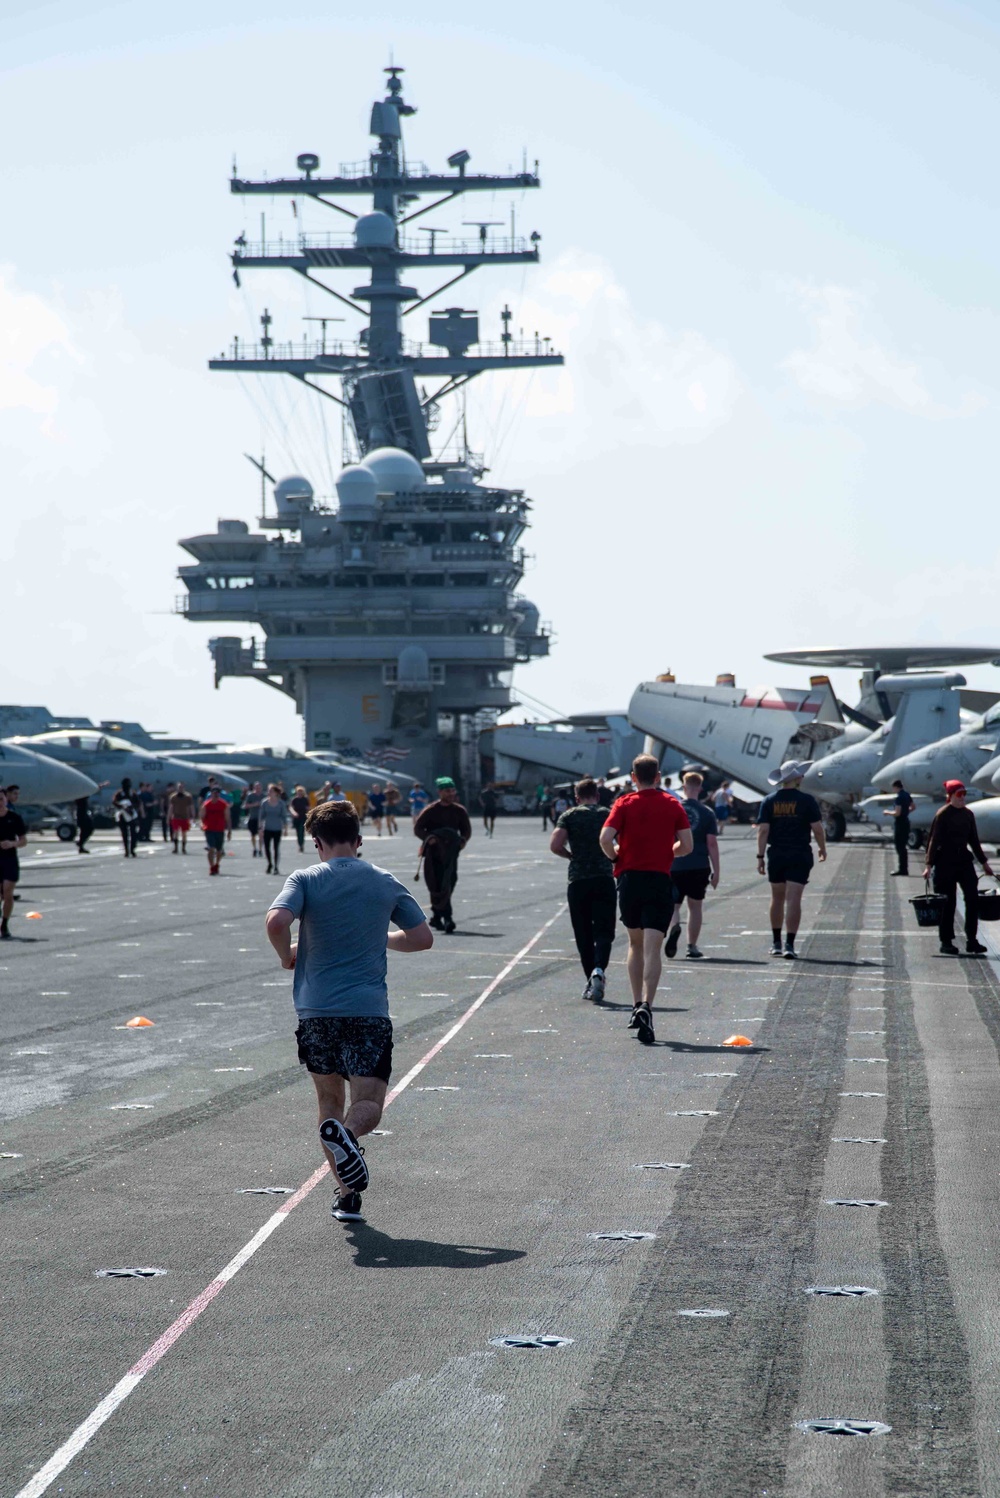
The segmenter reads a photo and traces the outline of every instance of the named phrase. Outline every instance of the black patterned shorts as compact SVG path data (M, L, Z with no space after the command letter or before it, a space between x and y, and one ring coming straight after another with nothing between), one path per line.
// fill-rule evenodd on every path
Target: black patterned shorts
M374 1077L386 1082L390 1079L393 1045L391 1020L385 1017L348 1016L308 1018L302 1019L296 1032L299 1061L312 1073L327 1075Z

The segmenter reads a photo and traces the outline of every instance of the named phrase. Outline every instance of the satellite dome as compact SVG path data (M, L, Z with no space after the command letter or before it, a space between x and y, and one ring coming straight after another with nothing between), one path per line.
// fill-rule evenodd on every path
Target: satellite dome
M300 475L294 475L283 478L274 486L274 497L279 516L293 515L311 507L314 495L313 487L307 479Z
M469 492L475 490L477 486L476 474L466 465L462 464L448 470L442 475L441 486L445 489L450 491Z
M393 248L396 240L396 227L392 217L381 211L374 211L358 218L354 226L355 242L358 249L383 248Z
M340 515L343 520L363 521L376 519L378 511L377 502L378 483L374 475L365 467L358 465L351 465L343 469L336 483Z
M363 460L363 465L375 478L379 493L401 493L425 487L425 476L419 461L408 452L400 448L382 447L370 451Z
M428 653L422 646L415 644L408 644L399 652L397 667L397 681L400 686L427 686L430 682L430 669Z

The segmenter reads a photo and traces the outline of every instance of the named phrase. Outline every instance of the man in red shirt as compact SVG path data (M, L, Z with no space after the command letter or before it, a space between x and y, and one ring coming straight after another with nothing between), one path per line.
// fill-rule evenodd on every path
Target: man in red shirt
M640 1042L651 1045L655 1039L651 1015L652 1004L663 967L659 945L670 928L673 911L673 889L671 870L674 858L693 851L693 837L683 804L660 788L659 762L653 755L641 754L632 763L632 778L637 791L619 797L610 811L600 836L601 849L613 862L618 888L620 916L629 936L627 968L634 1006L629 1028L636 1028Z
M219 875L219 863L226 839L231 837L231 821L229 805L223 798L220 788L213 784L209 795L202 805L201 816L201 824L205 834L210 875Z

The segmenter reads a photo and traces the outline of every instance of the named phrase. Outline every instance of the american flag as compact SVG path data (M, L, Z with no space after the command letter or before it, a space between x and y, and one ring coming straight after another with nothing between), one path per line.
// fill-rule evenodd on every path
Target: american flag
M365 755L365 762L375 765L384 766L394 763L398 763L409 757L411 750L392 746L385 746L376 750L369 750Z

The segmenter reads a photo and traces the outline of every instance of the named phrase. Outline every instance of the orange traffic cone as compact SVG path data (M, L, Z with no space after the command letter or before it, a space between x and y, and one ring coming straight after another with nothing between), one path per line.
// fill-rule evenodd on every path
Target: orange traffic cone
M43 917L40 912L32 911L25 914L25 919L32 920L42 919Z
M749 1038L739 1034L728 1037L723 1043L724 1046L738 1047L747 1047L751 1046L755 1043Z
M125 1028L131 1028L152 1027L155 1022L143 1016L138 1015L126 1022Z

